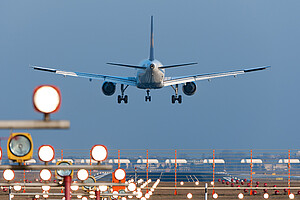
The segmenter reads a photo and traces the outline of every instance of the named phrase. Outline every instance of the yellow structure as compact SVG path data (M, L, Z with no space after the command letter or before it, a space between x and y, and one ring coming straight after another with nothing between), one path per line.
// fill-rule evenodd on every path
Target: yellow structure
M12 133L9 138L7 144L7 151L8 159L12 160L19 163L23 163L24 161L29 160L32 158L33 152L33 143L31 135L28 133Z

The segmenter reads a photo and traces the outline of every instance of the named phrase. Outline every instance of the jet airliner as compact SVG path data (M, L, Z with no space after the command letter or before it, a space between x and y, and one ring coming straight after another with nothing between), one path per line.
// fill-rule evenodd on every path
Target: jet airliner
M167 86L171 86L174 90L175 95L172 95L171 102L174 104L177 100L178 104L182 103L182 96L178 94L178 88L181 83L182 85L182 90L185 95L192 96L196 91L196 81L205 80L209 80L215 78L230 76L235 76L252 72L264 70L271 66L264 66L255 68L222 72L191 75L187 76L173 77L165 77L165 69L193 65L198 63L195 62L171 65L164 65L154 58L154 46L153 23L153 16L151 16L150 50L150 54L149 59L144 60L138 65L114 63L110 62L106 64L138 69L136 77L124 77L105 75L89 73L65 71L61 70L36 66L32 66L33 69L43 71L54 73L59 75L86 78L90 80L96 79L104 81L102 88L104 95L111 96L116 92L116 84L120 84L121 94L117 98L117 102L120 104L123 100L125 104L128 103L128 96L124 94L128 86L133 86L146 91L145 101L151 102L150 89L160 89Z

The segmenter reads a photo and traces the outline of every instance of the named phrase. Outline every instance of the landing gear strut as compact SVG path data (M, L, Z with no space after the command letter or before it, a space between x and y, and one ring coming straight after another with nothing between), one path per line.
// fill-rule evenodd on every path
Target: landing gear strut
M124 84L121 84L121 95L118 95L118 96L117 100L119 104L120 104L123 100L126 105L128 102L128 96L126 95L124 95L125 90L128 88L128 84L124 89Z
M150 90L148 88L147 90L146 93L147 91L147 96L145 96L145 100L147 103L147 101L151 102Z
M172 104L174 104L177 100L180 105L182 102L182 96L180 95L178 95L178 84L176 84L175 87L172 85L171 86L174 90L175 91L175 95L172 95L171 101L172 99Z

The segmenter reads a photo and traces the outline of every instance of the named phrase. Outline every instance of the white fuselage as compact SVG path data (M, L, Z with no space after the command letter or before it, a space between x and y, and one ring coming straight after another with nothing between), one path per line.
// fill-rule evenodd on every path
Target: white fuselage
M142 61L139 66L146 67L146 69L142 69L137 71L137 87L141 89L158 89L163 87L165 72L163 69L158 69L163 65L157 60L150 61L149 59Z

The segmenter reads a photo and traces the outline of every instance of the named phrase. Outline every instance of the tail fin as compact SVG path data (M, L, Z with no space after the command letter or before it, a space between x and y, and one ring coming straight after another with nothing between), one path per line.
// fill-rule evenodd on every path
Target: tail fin
M153 27L153 16L151 16L151 27L150 42L150 55L149 60L152 61L154 60L154 42Z

